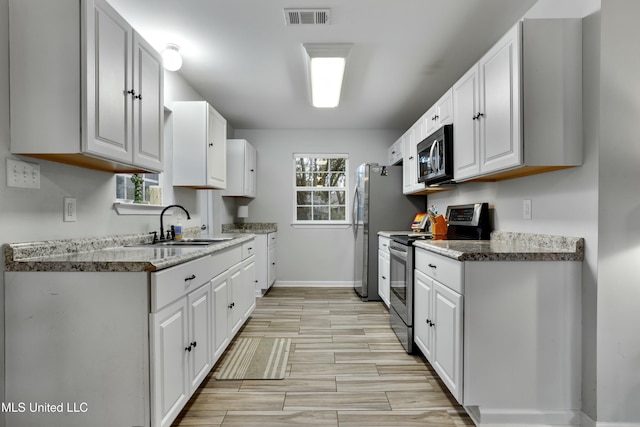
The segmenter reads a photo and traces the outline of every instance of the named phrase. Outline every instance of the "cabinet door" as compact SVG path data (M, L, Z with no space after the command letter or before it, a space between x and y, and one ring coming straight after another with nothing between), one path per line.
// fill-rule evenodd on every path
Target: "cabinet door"
M267 263L268 263L267 270L268 268L267 279L268 287L272 286L276 279L276 271L277 263L276 259L277 253L275 244L271 244L268 246Z
M257 192L256 190L257 172L257 153L255 148L251 145L247 143L246 146L245 162L246 166L245 183L245 194L249 197L255 197Z
M164 122L163 103L163 69L161 56L155 51L151 45L134 32L133 39L133 86L135 93L133 100L133 163L155 171L163 171L163 126Z
M430 135L436 130L437 130L439 126L438 115L438 111L437 104L435 104L425 113L424 123L426 132L424 137L420 138L418 142L422 141L425 138Z
M178 414L189 398L189 385L187 369L188 361L187 351L188 343L187 305L186 298L182 298L158 312L151 314L152 347L153 351L152 358L153 371L151 404L152 405L152 426L169 426Z
M227 159L226 150L226 143L227 125L226 120L214 109L209 104L208 108L207 135L207 185L213 187L220 189L226 189L226 175L227 177L226 166Z
M408 194L424 188L424 184L418 183L417 168L417 151L416 132L421 135L425 133L421 129L425 126L423 121L419 121L403 135L404 145L403 176L403 193Z
M193 393L211 369L211 338L212 334L211 330L213 326L212 322L211 287L207 284L188 295L189 323L189 340L188 345L189 369L190 393Z
M256 270L255 257L252 256L242 262L241 277L241 295L237 298L239 311L241 313L243 320L247 318L255 308L255 274Z
M433 323L433 358L431 362L434 368L455 398L460 402L462 397L462 332L463 301L462 296L434 280Z
M379 295L384 303L388 308L390 305L390 290L389 275L390 265L389 254L383 250L378 250L378 291Z
M218 360L230 342L230 331L231 323L230 319L231 313L230 303L228 275L226 271L211 281L213 314L213 325L212 330L213 336L212 341L213 347L212 351L213 353L212 364Z
M440 98L436 104L437 108L437 129L444 125L453 123L453 101L452 90L450 89Z
M230 336L235 335L242 325L243 315L241 302L243 293L243 280L241 264L231 268L229 274L230 294L231 320L231 331Z
M522 164L522 156L520 79L521 67L520 63L521 47L520 25L516 25L479 61L480 77L480 113L484 115L479 118L482 144L481 159L481 168L482 174L508 168Z
M432 325L433 319L432 307L433 301L433 280L418 270L414 270L414 341L429 361L433 362L433 329Z
M133 92L131 58L133 30L125 20L103 0L95 0L95 9L88 19L87 26L87 122L86 134L83 139L85 144L84 151L104 157L129 163L132 163L131 146L132 131L131 126L132 90Z
M455 83L452 89L453 105L453 120L455 124L453 128L454 142L453 148L454 152L454 180L459 181L479 175L480 171L480 150L479 127L477 117L479 106L479 90L478 67L475 65Z

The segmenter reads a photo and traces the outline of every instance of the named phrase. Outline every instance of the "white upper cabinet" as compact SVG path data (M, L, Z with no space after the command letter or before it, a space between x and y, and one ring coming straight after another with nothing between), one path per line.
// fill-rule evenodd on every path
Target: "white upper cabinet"
M163 168L163 71L160 55L104 0L53 2L46 0L10 0L10 75L11 107L11 153L18 154L100 170L118 172L160 172Z
M426 128L426 133L425 138L430 135L444 125L453 123L453 110L452 91L450 88L427 112L424 117ZM421 138L417 143L421 142L424 138Z
M582 36L580 20L574 19L525 20L517 24L500 40L466 73L453 85L454 159L455 181L477 178L484 180L497 180L522 176L575 166L582 165L582 106L581 92Z
M256 197L257 157L256 149L244 139L229 139L227 142L227 189L223 192L223 196L233 196L253 198Z
M402 137L404 146L403 155L403 194L412 194L425 189L424 183L418 182L417 161L417 138L424 134L424 129L425 129L423 120L419 120Z
M388 148L388 165L397 165L403 163L403 154L404 150L402 138L399 138L395 143Z
M185 187L208 189L225 189L227 185L227 121L212 106L205 101L180 101L173 103L173 185Z

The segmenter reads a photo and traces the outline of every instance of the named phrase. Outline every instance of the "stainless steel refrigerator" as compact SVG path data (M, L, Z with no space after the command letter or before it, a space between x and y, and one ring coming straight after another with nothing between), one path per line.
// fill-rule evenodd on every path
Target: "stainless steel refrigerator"
M359 165L356 174L356 182L352 207L352 227L355 245L354 288L358 295L365 301L381 301L378 292L378 231L398 231L409 230L415 213L425 211L426 205L426 196L403 196L402 166L382 166L374 163Z

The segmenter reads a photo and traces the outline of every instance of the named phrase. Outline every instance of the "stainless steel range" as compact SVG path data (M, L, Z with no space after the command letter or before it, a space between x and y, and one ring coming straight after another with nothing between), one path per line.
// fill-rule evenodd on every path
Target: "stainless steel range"
M413 292L414 248L413 244L416 240L431 239L431 235L391 235L390 249L390 324L405 349L409 353L413 353ZM488 203L478 203L474 204L448 206L446 215L449 225L445 239L450 240L481 240L488 239L491 231L489 223Z

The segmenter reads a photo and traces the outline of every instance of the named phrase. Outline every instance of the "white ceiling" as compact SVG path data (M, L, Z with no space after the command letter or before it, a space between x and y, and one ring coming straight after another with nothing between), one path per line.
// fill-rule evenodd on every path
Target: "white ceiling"
M221 113L235 129L300 128L338 128L407 129L537 1L535 0L161 0L107 0L159 51L168 43L179 44L184 61L180 75ZM354 44L349 58L340 106L334 109L313 109L309 101L302 43L346 42ZM283 9L290 8L331 8L331 25L286 26Z

